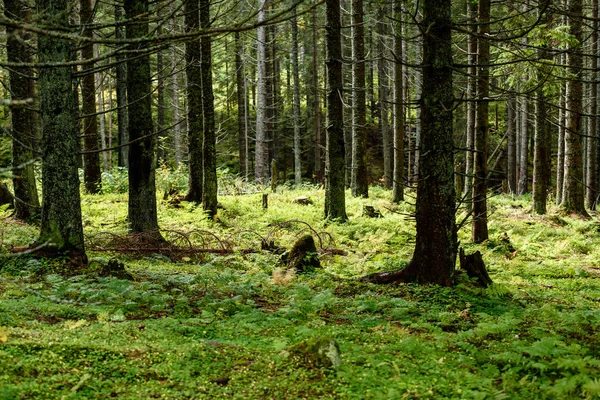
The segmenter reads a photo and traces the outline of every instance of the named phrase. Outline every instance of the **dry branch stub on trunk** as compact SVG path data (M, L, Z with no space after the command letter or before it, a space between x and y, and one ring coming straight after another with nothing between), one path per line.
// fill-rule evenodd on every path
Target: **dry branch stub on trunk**
M464 249L460 249L460 265L461 269L465 270L470 278L476 278L479 285L483 287L487 287L493 283L486 270L485 265L483 261L482 254L478 251L469 255L465 255Z

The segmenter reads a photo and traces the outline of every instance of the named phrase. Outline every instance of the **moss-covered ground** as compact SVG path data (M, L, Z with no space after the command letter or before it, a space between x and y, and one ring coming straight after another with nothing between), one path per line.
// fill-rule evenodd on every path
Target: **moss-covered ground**
M93 265L116 257L134 277L134 281L98 276L91 270L66 271L62 261L10 256L10 246L25 246L34 240L39 228L14 221L6 212L0 223L2 250L0 278L0 399L146 399L151 398L194 399L416 399L547 399L600 398L600 224L596 216L588 220L561 214L559 208L551 208L548 216L531 215L529 198L495 197L490 200L490 241L478 246L470 245L468 223L458 235L467 253L480 249L495 285L481 290L463 277L454 289L408 284L381 286L357 282L356 278L370 272L400 268L411 258L415 230L410 201L399 206L391 204L389 192L372 187L369 200L347 197L349 222L342 224L323 222L323 190L309 187L302 190L283 189L269 195L269 209L262 210L260 193L222 196L217 223L207 220L198 206L159 200L160 226L166 231L214 233L219 240L204 243L205 248L224 243L234 249L233 254L183 254L87 252ZM260 250L261 237L271 239L275 245L289 248L294 238L309 232L318 233L323 247L345 250L346 254L321 254L322 271L297 276L281 273L278 254ZM126 194L82 196L85 235L93 241L104 235L126 234ZM320 368L290 355L289 349L303 340L323 335L336 339L343 359L338 370ZM364 204L381 211L382 218L361 217ZM301 195L311 197L313 205L294 204L293 199Z

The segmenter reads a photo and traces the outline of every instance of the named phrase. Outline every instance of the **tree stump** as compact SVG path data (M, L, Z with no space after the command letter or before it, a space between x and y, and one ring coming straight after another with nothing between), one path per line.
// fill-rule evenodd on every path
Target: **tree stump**
M382 217L381 213L372 206L366 205L364 205L363 208L363 216L370 218L380 218Z
M470 278L476 278L479 285L483 287L487 287L493 283L489 276L482 258L482 254L478 251L474 253L469 255L465 255L464 250L460 248L459 260L460 258L460 267L465 270Z
M268 209L268 195L267 193L263 193L262 196L262 205L263 209Z
M2 183L1 185L0 183L0 205L10 204L8 208L14 208L13 197L13 196L8 187L6 183Z
M312 205L315 203L307 196L297 196L293 201L294 203L302 205Z
M305 235L297 240L292 247L287 257L288 269L295 269L297 273L310 272L314 271L316 269L321 267L317 252L316 246L313 237L310 235Z

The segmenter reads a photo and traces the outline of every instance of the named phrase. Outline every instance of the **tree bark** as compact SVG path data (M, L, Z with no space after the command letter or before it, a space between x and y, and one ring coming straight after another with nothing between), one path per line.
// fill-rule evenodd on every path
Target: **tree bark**
M212 49L211 44L212 38L208 35L203 35L200 40L201 44L202 103L203 115L203 135L204 139L203 144L203 209L209 216L214 217L217 213L217 192L216 153L215 119L214 110L214 98L212 84ZM200 27L204 29L210 28L210 0L200 0Z
M116 88L118 123L118 134L119 150L118 165L121 167L128 167L129 163L128 155L129 153L129 146L125 144L129 142L127 111L127 86L126 82L127 78L126 64L124 55L116 55ZM114 10L116 23L122 20L121 4L115 3ZM115 35L116 39L124 39L123 26L118 24L115 27Z
M517 176L516 172L517 164L517 156L516 113L516 97L512 95L506 100L507 116L507 184L508 188L507 189L509 194L517 194Z
M598 61L597 57L598 51L598 0L592 0L592 29L590 40L592 56L590 58L591 65L590 68L591 79L590 88L590 112L591 116L588 117L588 135L587 158L588 162L587 167L586 206L592 210L596 209L598 194L598 179L597 175L598 165L598 158L596 154L599 145L598 130L598 117L596 113L598 92L598 85L597 81L598 75Z
M148 54L144 54L144 45L132 46L142 53L133 58L128 58L127 63L128 117L129 125L128 129L131 141L129 155L129 192L128 213L129 231L133 233L145 233L157 240L162 240L158 228L155 177L156 160L155 162L156 140L154 133L151 106L151 83L150 62ZM125 16L130 22L126 27L126 37L131 40L149 35L148 15L149 7L149 0L133 0L125 2Z
M352 79L353 93L352 102L352 159L351 180L352 196L368 198L367 142L366 117L365 66L363 6L363 0L352 0L352 58L353 62Z
M319 183L323 182L324 178L324 169L322 153L323 144L321 128L321 107L319 81L319 63L318 40L317 15L317 9L313 9L312 16L313 34L312 71L312 88L314 97L313 100L314 114L313 125L315 144L315 156L314 160L315 166L315 181Z
M395 29L394 44L395 61L394 68L394 165L392 195L392 201L398 203L404 200L404 140L405 130L404 126L405 122L404 93L403 66L402 64L404 55L403 50L402 21L402 0L394 0Z
M301 129L300 90L300 84L298 58L298 27L296 9L292 11L291 29L292 27L292 53L293 97L293 118L294 140L294 164L295 186L300 187L302 180L302 172L301 157L302 153L301 140Z
M40 234L38 244L49 243L48 248L62 253L69 252L69 256L79 258L81 262L86 263L80 202L79 180L77 165L77 146L78 136L74 112L74 100L72 94L72 68L69 66L40 69L38 78L42 129L42 213ZM74 58L70 41L38 34L38 58L40 62L68 62ZM37 0L38 20L58 29L68 29L68 0Z
M488 117L489 101L489 75L490 49L488 37L490 30L490 11L491 7L490 0L480 0L478 4L478 18L479 30L477 54L477 96L474 147L474 172L472 217L472 242L480 243L488 239L487 214L487 168L489 124Z
M343 89L342 64L341 29L340 0L326 0L326 16L327 70L328 85L327 100L327 109L326 168L325 175L326 179L325 198L325 218L343 221L347 220L345 205L345 156L342 95Z
M40 207L33 164L34 159L33 150L36 137L35 115L30 106L17 106L11 108L12 162L14 197L15 217L22 220L26 220L40 213ZM32 68L22 67L12 67L9 72L11 100L19 100L34 99L35 94ZM7 26L6 31L7 36L6 49L8 61L18 63L31 63L32 59L28 41L32 35ZM29 22L29 13L18 0L4 0L4 12L7 17L18 21Z
M528 149L529 145L528 122L528 100L526 96L521 96L520 112L518 120L519 126L519 140L519 161L518 184L518 194L522 195L528 192L528 157L529 153Z
M465 170L464 186L463 193L467 206L467 210L471 212L472 206L473 179L474 171L473 167L474 161L474 143L475 131L476 109L476 80L477 69L476 65L477 61L477 35L478 26L475 22L477 13L477 2L468 1L467 4L467 19L470 24L470 33L468 37L467 50L467 58L468 62L467 75L467 82L466 139Z
M83 148L85 152L83 156L84 162L84 185L86 192L93 194L98 194L101 190L101 172L99 159L98 146L99 141L97 124L96 93L96 87L94 69L94 62L83 64L82 69L83 76L82 81L82 112L85 117L83 119ZM80 0L80 14L81 24L90 26L93 22L92 5L92 0ZM93 43L89 42L83 45L81 52L82 58L86 60L90 60L94 58ZM83 35L88 38L93 38L93 30L90 28L85 28Z
M248 181L248 173L247 142L248 133L247 128L248 123L247 106L246 80L245 75L244 46L240 36L239 32L235 32L235 37L236 49L235 53L237 100L238 136L238 150L240 175Z
M257 71L256 104L256 131L255 154L255 179L258 184L267 184L269 177L268 131L269 128L268 113L268 100L267 53L267 27L261 24L257 29ZM259 23L263 22L266 18L267 0L261 0L259 5L258 18Z
M386 56L385 35L389 25L384 22L386 18L386 7L380 5L377 25L378 33L378 51L379 55L377 63L379 104L379 113L380 131L382 136L383 146L384 176L384 187L391 190L393 182L393 144L392 137L390 133L388 117L388 90L386 64Z

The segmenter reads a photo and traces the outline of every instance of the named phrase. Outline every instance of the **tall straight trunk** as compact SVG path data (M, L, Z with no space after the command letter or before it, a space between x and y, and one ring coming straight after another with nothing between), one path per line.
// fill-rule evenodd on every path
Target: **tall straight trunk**
M240 175L247 180L248 178L248 161L246 157L248 149L246 148L248 135L247 128L247 110L246 105L247 101L245 72L244 49L244 45L240 37L239 32L235 32L235 37L236 49L235 53L236 73L237 102L238 134L238 150Z
M535 110L535 114L534 155L533 188L533 210L538 214L545 214L547 206L547 196L550 183L551 165L551 139L550 128L547 122L546 100L543 88L543 82L547 79L547 75L543 71L539 71L537 78L538 82L542 86L536 91ZM550 60L551 56L546 48L538 48L538 57L542 60ZM544 14L540 16L540 23L545 24L549 21L548 15ZM543 2L539 4L540 13L544 13L547 5Z
M582 33L582 0L570 0L568 9L571 32L578 44L572 44L567 53L567 68L570 76L567 81L566 90L566 106L567 110L565 140L565 172L563 194L561 205L565 210L583 215L587 215L584 204L584 199L582 134L582 72L583 62L581 53Z
M301 132L300 97L300 84L298 60L298 27L296 9L293 10L291 23L292 33L292 59L293 81L293 108L294 142L294 168L295 182L296 186L300 186L302 179L302 172L301 157L302 153L301 142Z
M277 26L272 24L269 28L269 39L268 54L269 66L267 74L268 78L268 97L269 101L268 106L268 113L269 127L268 132L269 162L269 166L273 167L273 159L277 165L282 165L283 156L281 138L279 134L279 113L281 94L280 73L279 58L277 54ZM270 171L270 176L274 177L272 167Z
M395 59L394 68L394 155L393 174L392 201L396 203L400 202L404 200L404 193L403 189L404 183L404 137L405 131L404 127L405 121L403 69L403 61L404 57L403 48L402 23L402 0L395 0L393 13L395 18L394 31L394 55Z
M367 143L366 120L365 64L364 38L363 13L363 0L352 0L352 58L353 62L352 81L353 90L352 105L352 158L351 181L352 195L356 197L368 197Z
M216 160L216 143L215 124L214 99L212 83L212 40L211 36L205 35L200 38L201 44L202 106L203 114L203 135L204 139L203 144L203 209L209 216L214 217L217 213L217 194L218 188L217 183ZM200 25L202 29L207 29L211 27L210 18L210 0L200 0Z
M77 148L78 134L76 128L75 114L73 113L74 103L72 95L72 68L68 66L40 69L38 79L42 128L42 200L42 213L40 234L38 244L48 243L47 248L62 252L69 252L70 258L78 258L84 264L87 260L85 254L80 199L79 181L77 165ZM73 55L71 43L67 40L38 34L38 58L41 63L62 63L72 61ZM68 29L68 0L36 0L39 21L60 30Z
M378 59L377 63L378 81L379 107L380 124L379 128L382 136L383 146L384 176L384 187L391 190L393 181L393 143L389 128L388 117L388 96L386 63L385 38L386 32L388 28L388 24L384 22L387 18L386 13L386 7L380 6L379 11L377 27L378 31Z
M175 166L178 167L182 164L184 147L184 142L182 136L182 131L187 133L187 118L184 118L180 124L179 122L181 118L180 106L179 85L180 73L177 72L178 66L177 48L175 44L171 44L171 59L173 71L171 82L171 87L173 107L173 134L174 150ZM170 23L172 32L175 32L175 16L173 16ZM184 108L183 115L188 116L187 110Z
M472 209L472 203L474 151L475 124L476 116L476 104L475 100L476 96L476 78L477 70L476 66L477 60L477 26L476 22L477 10L477 3L470 0L467 4L467 19L470 24L470 33L468 37L467 50L467 58L468 62L467 75L467 88L466 135L465 173L463 194L466 202L468 211Z
M12 165L14 196L15 217L22 220L26 220L40 213L40 205L38 196L33 163L34 158L33 151L36 135L35 115L30 106L17 106L11 108ZM8 62L17 63L32 63L32 58L27 42L32 36L25 31L18 31L13 28L6 27L6 49ZM27 67L12 67L9 72L11 100L33 100L35 93L32 69ZM29 22L29 13L18 0L4 0L4 15L14 20Z
M129 155L129 191L128 214L129 230L133 233L144 233L158 240L162 239L158 229L155 177L156 164L155 159L156 143L152 117L150 60L148 54L144 54L145 45L140 44L132 47L142 53L136 57L127 59L127 78L129 135L131 140ZM125 2L125 17L131 21L126 27L126 38L131 39L138 39L149 35L148 13L149 9L149 0L133 0Z
M340 0L326 0L326 11L327 75L328 80L327 107L326 169L325 174L326 179L325 196L325 218L343 221L347 220L345 205L345 156L342 94L343 90L342 61L341 30Z
M89 193L96 194L100 192L101 188L101 172L99 158L99 141L97 124L96 93L96 87L94 69L94 62L84 63L82 67L83 78L82 81L82 112L84 116L83 121L84 179L85 190ZM80 0L80 18L83 25L91 25L93 22L92 5L92 0ZM83 45L81 52L82 58L86 60L91 60L94 56L93 43L89 42ZM93 38L93 30L90 28L84 28L84 36L88 38Z
M159 145L157 149L157 161L158 165L166 161L166 155L164 146L160 145L163 141L166 135L164 131L166 124L166 110L165 87L165 65L163 52L159 51L156 58L157 74L156 72L157 80L157 86L156 90L157 100L157 127L156 127L159 137ZM162 29L159 29L159 34L162 34Z
M125 57L119 53L116 57L117 63L115 68L116 72L116 88L118 124L118 139L119 145L118 166L123 167L128 167L129 163L128 159L129 147L127 144L129 141L128 127L127 98L126 74L127 76ZM120 4L116 3L114 7L115 21L118 22L122 20L122 12ZM119 24L115 24L115 39L124 39L123 26Z
M558 130L557 151L556 183L556 204L558 205L562 202L564 182L565 162L565 144L566 122L566 92L563 86L560 90L559 103Z
M104 106L104 85L103 78L100 72L97 72L93 75L95 76L96 88L97 104L99 128L100 144L102 158L103 168L105 171L109 169L108 157L110 153L105 149L107 148L106 125L106 118ZM94 59L99 56L98 44L94 44L93 48L94 52Z
M315 157L314 161L315 165L315 180L320 183L323 182L324 176L324 169L322 151L323 145L322 145L321 120L321 106L319 82L319 63L318 40L317 17L317 9L313 9L312 14L313 35L312 40L313 45L312 60L313 65L312 68L313 73L312 78L312 89L314 94L313 103L314 112L313 127L315 143Z
M507 179L508 193L513 194L517 194L517 176L516 172L517 164L517 138L516 131L517 133L516 120L516 97L512 95L506 100L507 116Z
M197 203L202 202L203 196L203 143L202 92L201 57L201 47L198 38L186 42L186 65L187 87L188 121L188 159L189 177L188 192L186 196L187 200ZM198 0L185 0L184 7L186 32L190 32L198 30L200 26Z
M595 19L591 22L592 30L590 39L592 50L592 55L590 58L591 65L590 66L591 81L590 86L590 110L588 120L587 158L588 162L587 167L586 206L592 210L596 209L598 198L598 179L597 175L598 165L597 166L598 158L596 154L599 143L599 139L597 134L598 128L598 117L596 113L598 90L597 76L598 74L598 61L597 57L598 51L598 19L598 0L592 0L592 17Z
M518 138L519 142L519 160L518 183L518 194L522 195L528 192L528 157L529 153L528 151L529 143L528 120L528 100L526 96L521 96L520 109L518 121L519 127L519 134Z
M416 108L415 131L414 156L412 175L412 181L418 184L420 177L420 170L421 141L422 127L421 108L420 106ZM418 99L422 98L422 69L418 68L415 72L415 97ZM420 37L416 39L416 49L417 65L421 60L423 49L422 40Z
M488 119L489 109L489 76L490 50L488 37L490 30L490 0L480 0L478 4L478 14L479 32L477 52L477 96L474 147L474 174L472 216L472 242L480 243L488 239L487 216L487 168L489 123Z
M268 105L269 101L268 96L269 92L268 87L267 66L268 62L267 57L267 27L261 24L257 29L257 69L256 100L256 130L255 153L255 179L258 184L267 184L269 177L268 128L269 130L268 109ZM261 0L257 17L260 24L266 19L267 0Z

